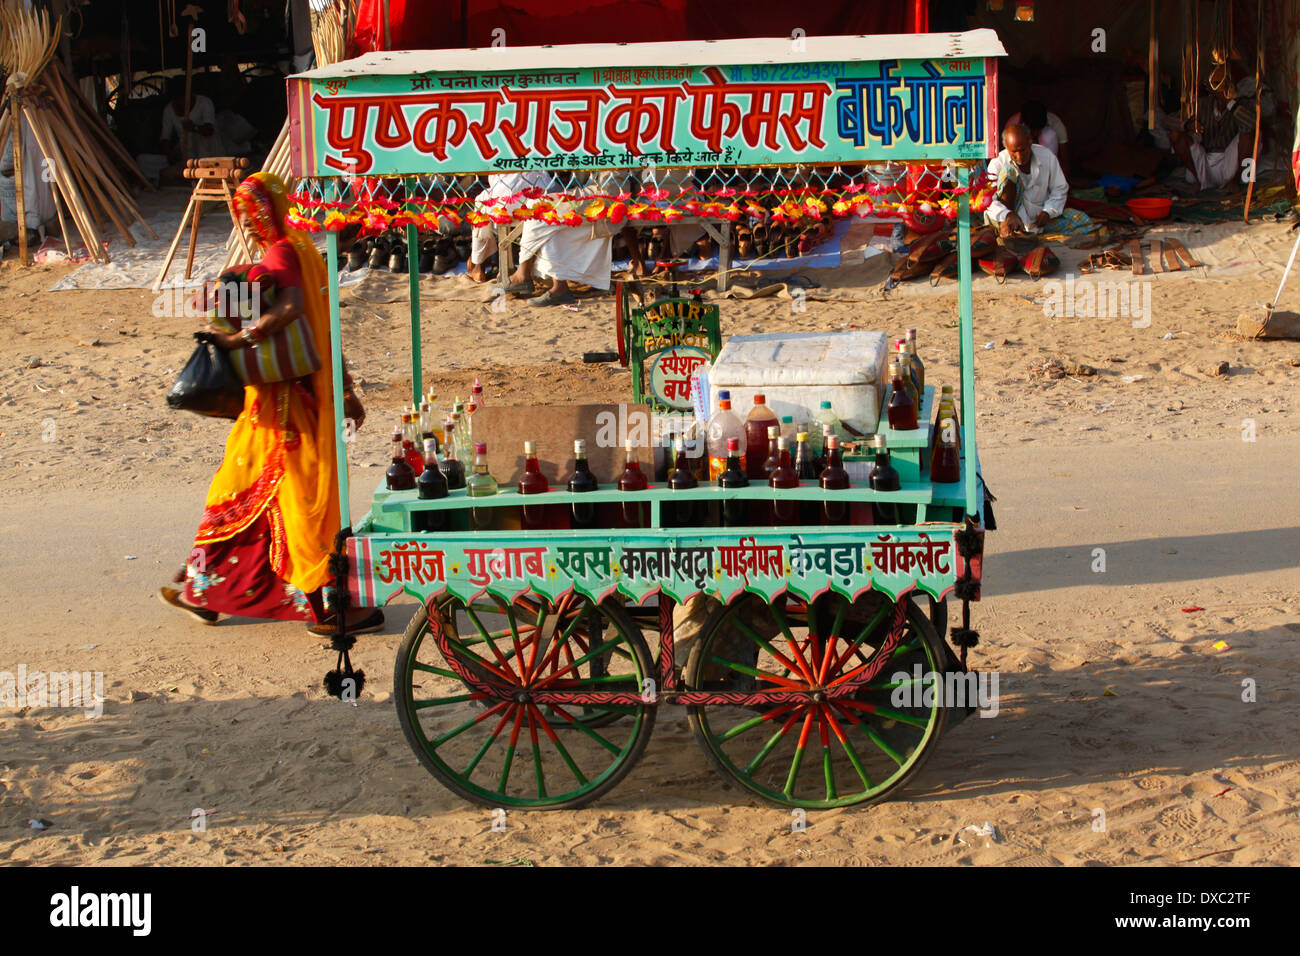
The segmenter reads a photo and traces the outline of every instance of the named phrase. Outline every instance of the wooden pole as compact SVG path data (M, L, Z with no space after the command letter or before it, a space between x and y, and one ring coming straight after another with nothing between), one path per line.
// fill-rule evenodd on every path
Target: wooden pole
M1259 151L1262 106L1261 83L1263 52L1262 13L1262 0L1257 0L1256 60L1255 81L1255 103L1256 101L1253 150L1250 171L1250 175L1243 212L1243 221L1248 223L1254 185L1257 177L1257 163Z
M42 151L53 166L55 178L69 203L69 209L92 259L97 262L107 261L102 239L85 204L84 197L80 195L72 181L66 160L47 129L35 123L26 106L24 106L24 115L35 136Z
M1158 76L1158 42L1156 30L1156 7L1159 0L1149 0L1149 40L1148 63L1148 130L1154 130L1156 126L1156 118L1155 113L1159 87Z
M25 266L29 264L26 226L21 139L21 100L12 97L11 101L12 131L12 143L14 158L14 173L16 197L17 230L20 265Z

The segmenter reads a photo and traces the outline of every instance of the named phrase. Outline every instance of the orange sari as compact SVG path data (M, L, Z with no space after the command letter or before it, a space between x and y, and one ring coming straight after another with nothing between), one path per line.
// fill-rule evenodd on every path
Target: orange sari
M321 619L324 610L319 593L330 580L328 561L340 523L337 498L337 468L328 305L323 289L327 280L325 263L306 234L287 228L282 242L290 243L299 263L305 316L321 353L321 369L304 379L246 387L244 408L228 436L224 461L211 483L187 575L186 599L199 606L224 613L285 619Z

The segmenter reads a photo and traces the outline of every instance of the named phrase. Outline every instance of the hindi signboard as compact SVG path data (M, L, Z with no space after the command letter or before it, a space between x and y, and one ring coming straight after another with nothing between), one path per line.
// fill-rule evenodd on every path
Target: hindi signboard
M726 603L745 590L769 601L787 591L807 601L830 589L851 599L874 587L892 599L915 588L943 600L963 571L952 530L931 529L850 536L832 532L791 535L778 532L741 533L703 530L670 537L630 533L612 537L489 540L470 538L372 534L347 540L351 600L359 606L384 605L401 591L423 600L448 592L466 601L485 591L509 600L528 589L551 599L572 590L598 602L616 592L637 603L659 590L681 602L701 592Z
M797 165L988 158L996 152L996 57L949 55L894 59L686 65L577 66L556 47L551 61L566 65L505 69L508 62L545 63L546 58L497 57L473 60L494 67L477 71L426 69L406 73L324 68L288 79L293 175L306 176L502 173L526 169L587 170L651 166L678 167ZM395 53L409 58L412 70L440 61Z

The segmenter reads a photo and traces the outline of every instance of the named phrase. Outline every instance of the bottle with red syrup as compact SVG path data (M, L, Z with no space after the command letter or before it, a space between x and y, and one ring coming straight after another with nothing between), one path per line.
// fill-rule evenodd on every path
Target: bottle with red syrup
M799 502L781 496L780 491L799 487L800 483L797 473L792 464L786 438L780 435L777 439L778 464L768 475L768 486L777 491L770 504L770 523L775 526L796 525L799 521Z
M819 478L820 487L825 490L844 490L850 487L849 475L843 467L838 435L830 434L827 438L827 462ZM822 503L822 523L828 525L848 524L850 508L847 501L827 500Z
M946 416L940 423L939 441L931 463L931 481L935 483L952 483L960 480L960 463L959 450L957 445L955 424L952 418Z
M392 438L392 461L386 473L386 480L387 488L392 491L400 491L411 490L415 488L415 474L404 454L402 432L400 427L395 429Z
M619 491L625 493L633 493L646 490L648 483L636 454L635 444L628 440L625 444L626 461L624 470L618 481ZM621 506L622 528L648 528L648 502L634 501L624 501Z
M417 447L416 442L418 438L418 413L413 411L402 412L403 453L415 476L420 476L424 466L424 459Z
M913 430L918 428L917 415L917 407L904 383L900 366L896 363L891 363L889 367L892 388L890 400L888 404L888 419L891 429L900 430Z
M719 488L730 489L747 487L749 483L748 478L741 466L738 439L732 438L727 440L727 465L718 478ZM721 525L725 527L745 526L748 512L748 501L732 498L721 501Z
M593 492L599 489L598 481L590 470L587 456L586 441L578 438L574 443L575 464L573 473L568 482L568 490L572 493L580 493ZM570 527L584 530L598 527L597 513L597 505L574 502L571 506L569 515Z
M774 427L779 435L780 420L766 404L765 394L755 394L753 399L754 405L745 421L746 455L745 470L748 478L767 478L765 465L770 456L775 454L774 444L769 441L770 430Z
M678 435L673 441L675 456L674 469L668 474L667 483L671 491L694 489L698 487L698 480L690 466L690 461L685 448L685 440ZM702 502L694 500L670 501L661 504L661 523L666 527L686 528L700 525L697 516Z
M518 483L518 490L521 495L532 495L544 493L550 490L548 481L540 468L534 441L524 441L525 471ZM548 526L546 505L523 505L522 510L522 530L541 530Z

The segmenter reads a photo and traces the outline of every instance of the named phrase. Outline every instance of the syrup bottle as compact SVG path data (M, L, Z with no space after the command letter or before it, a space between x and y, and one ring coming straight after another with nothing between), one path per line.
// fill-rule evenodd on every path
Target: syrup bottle
M422 500L434 500L448 497L448 484L439 466L437 455L437 443L433 437L424 439L424 469L416 480L417 497ZM440 532L447 529L448 512L444 510L414 511L412 525L414 530L428 532Z
M392 438L392 461L386 473L386 480L387 488L392 491L403 491L415 489L415 474L405 456L403 446L403 437L401 429L397 427L394 431Z
M918 428L916 405L905 385L900 366L896 363L891 363L889 367L892 389L888 409L888 419L891 430L913 430Z
M674 468L669 474L667 479L668 487L674 491L698 488L698 480L691 469L683 438L677 435L673 442L675 454ZM661 515L668 519L662 523L668 527L694 527L699 523L696 517L701 502L690 500L685 501L668 502L661 505Z
M786 438L780 435L777 439L778 463L768 476L769 487L778 491L771 502L770 519L772 525L781 526L797 524L799 516L799 502L781 496L779 491L799 487L800 483L797 473L792 464Z
M729 438L727 442L728 459L726 467L718 478L718 485L724 489L748 487L749 482L741 465L739 442L736 438ZM723 500L721 504L721 525L725 527L743 526L746 522L748 501L733 498Z
M625 444L625 468L618 482L618 487L621 492L628 493L646 490L648 484L636 455L635 444L628 440ZM648 526L648 503L637 501L624 501L621 508L622 526L626 528L643 528Z
M819 478L820 487L825 490L843 490L850 487L849 475L842 465L838 436L832 434L827 436L827 463ZM849 523L849 502L845 501L827 500L822 503L822 524L839 525Z
M521 495L531 495L549 492L549 484L544 474L541 472L534 441L524 441L525 471L518 483L518 490ZM547 508L543 505L523 505L522 510L522 529L527 530L539 530L547 527Z
M495 496L499 491L498 483L489 472L486 458L487 448L484 442L474 444L475 454L473 474L468 477L466 485L468 498ZM496 513L499 509L493 508L471 508L471 528L475 531L487 531L495 529L498 517Z
M871 439L875 452L875 463L870 474L870 483L873 490L881 492L898 491L901 487L900 476L890 463L890 454L887 448L885 436L878 434ZM873 506L877 521L884 525L896 525L901 523L897 502L888 502L874 501Z
M935 483L952 483L960 480L960 458L955 436L956 430L952 417L945 417L941 422L939 433L939 441L931 463L931 481Z
M573 493L593 492L599 490L599 484L590 470L587 456L586 441L578 438L574 443L575 464L573 473L568 482L568 490ZM571 527L577 529L590 529L598 526L596 505L574 502L570 509L570 519Z

